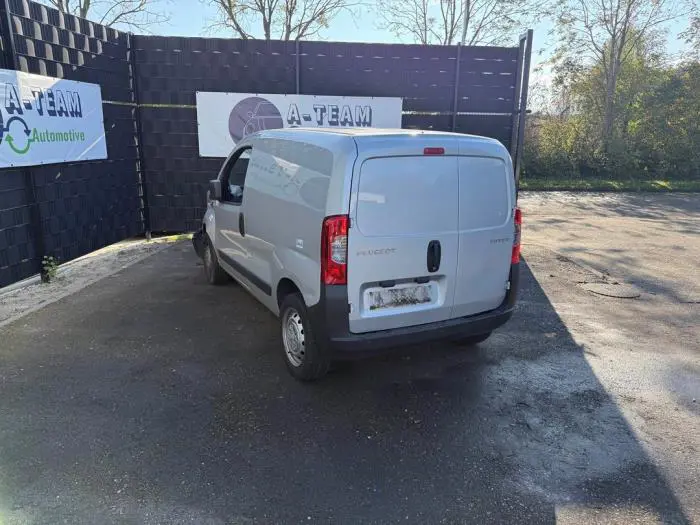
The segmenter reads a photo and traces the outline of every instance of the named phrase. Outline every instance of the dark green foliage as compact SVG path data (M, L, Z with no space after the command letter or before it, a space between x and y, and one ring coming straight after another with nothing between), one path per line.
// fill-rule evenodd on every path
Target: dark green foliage
M605 69L602 63L593 63L586 66L575 60L562 60L555 64L553 90L548 104L539 104L541 110L529 116L526 129L523 179L580 181L572 186L587 187L586 181L608 181L621 187L647 187L655 181L700 181L700 62L691 60L673 64L663 55L663 42L654 34L639 39L624 53L625 61L621 64L613 97L614 120L611 133L606 137L604 121L606 91Z

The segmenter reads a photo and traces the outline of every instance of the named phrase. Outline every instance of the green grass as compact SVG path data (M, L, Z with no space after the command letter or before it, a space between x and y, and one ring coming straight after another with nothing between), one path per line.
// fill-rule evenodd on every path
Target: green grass
M664 180L617 180L595 179L555 179L521 178L520 183L520 189L526 191L595 191L628 192L700 192L700 180L676 180L672 181Z

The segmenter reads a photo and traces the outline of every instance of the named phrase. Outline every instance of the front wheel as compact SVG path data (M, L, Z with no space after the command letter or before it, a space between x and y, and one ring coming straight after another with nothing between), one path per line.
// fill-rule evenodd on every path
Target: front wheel
M473 346L480 343L485 341L490 337L492 332L487 332L487 333L471 336L454 339L453 342L458 345L463 346Z
M292 376L301 381L313 381L326 375L330 366L330 360L326 351L317 344L309 321L305 304L300 294L289 294L283 299L280 309L280 326L282 334L282 345L287 367Z

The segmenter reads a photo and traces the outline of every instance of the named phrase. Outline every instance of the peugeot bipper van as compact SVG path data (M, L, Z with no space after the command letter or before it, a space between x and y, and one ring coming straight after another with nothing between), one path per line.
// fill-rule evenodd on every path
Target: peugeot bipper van
M231 276L279 318L281 347L290 373L299 380L314 380L326 374L333 359L356 356L384 348L436 340L450 340L472 345L483 341L512 315L518 286L521 214L517 206L511 157L503 145L494 139L449 133L393 129L296 129L263 130L241 140L223 165L217 179L210 181L207 212L193 241L211 284L221 284Z

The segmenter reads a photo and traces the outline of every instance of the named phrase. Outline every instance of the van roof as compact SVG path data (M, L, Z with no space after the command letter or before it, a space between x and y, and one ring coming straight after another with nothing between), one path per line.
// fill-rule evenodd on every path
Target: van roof
M330 133L357 136L402 135L431 134L446 134L448 133L423 130L418 130L395 128L383 128L361 127L326 128L316 127L308 127L306 128L298 128L302 130L326 133Z
M444 136L455 136L466 138L480 139L493 143L496 139L474 135L439 131L392 128L347 127L339 128L303 127L297 128L282 128L271 130L266 130L263 134L269 136L280 136L282 137L297 134L301 132L311 132L323 135L341 135L357 137L388 136L412 136L421 135Z

